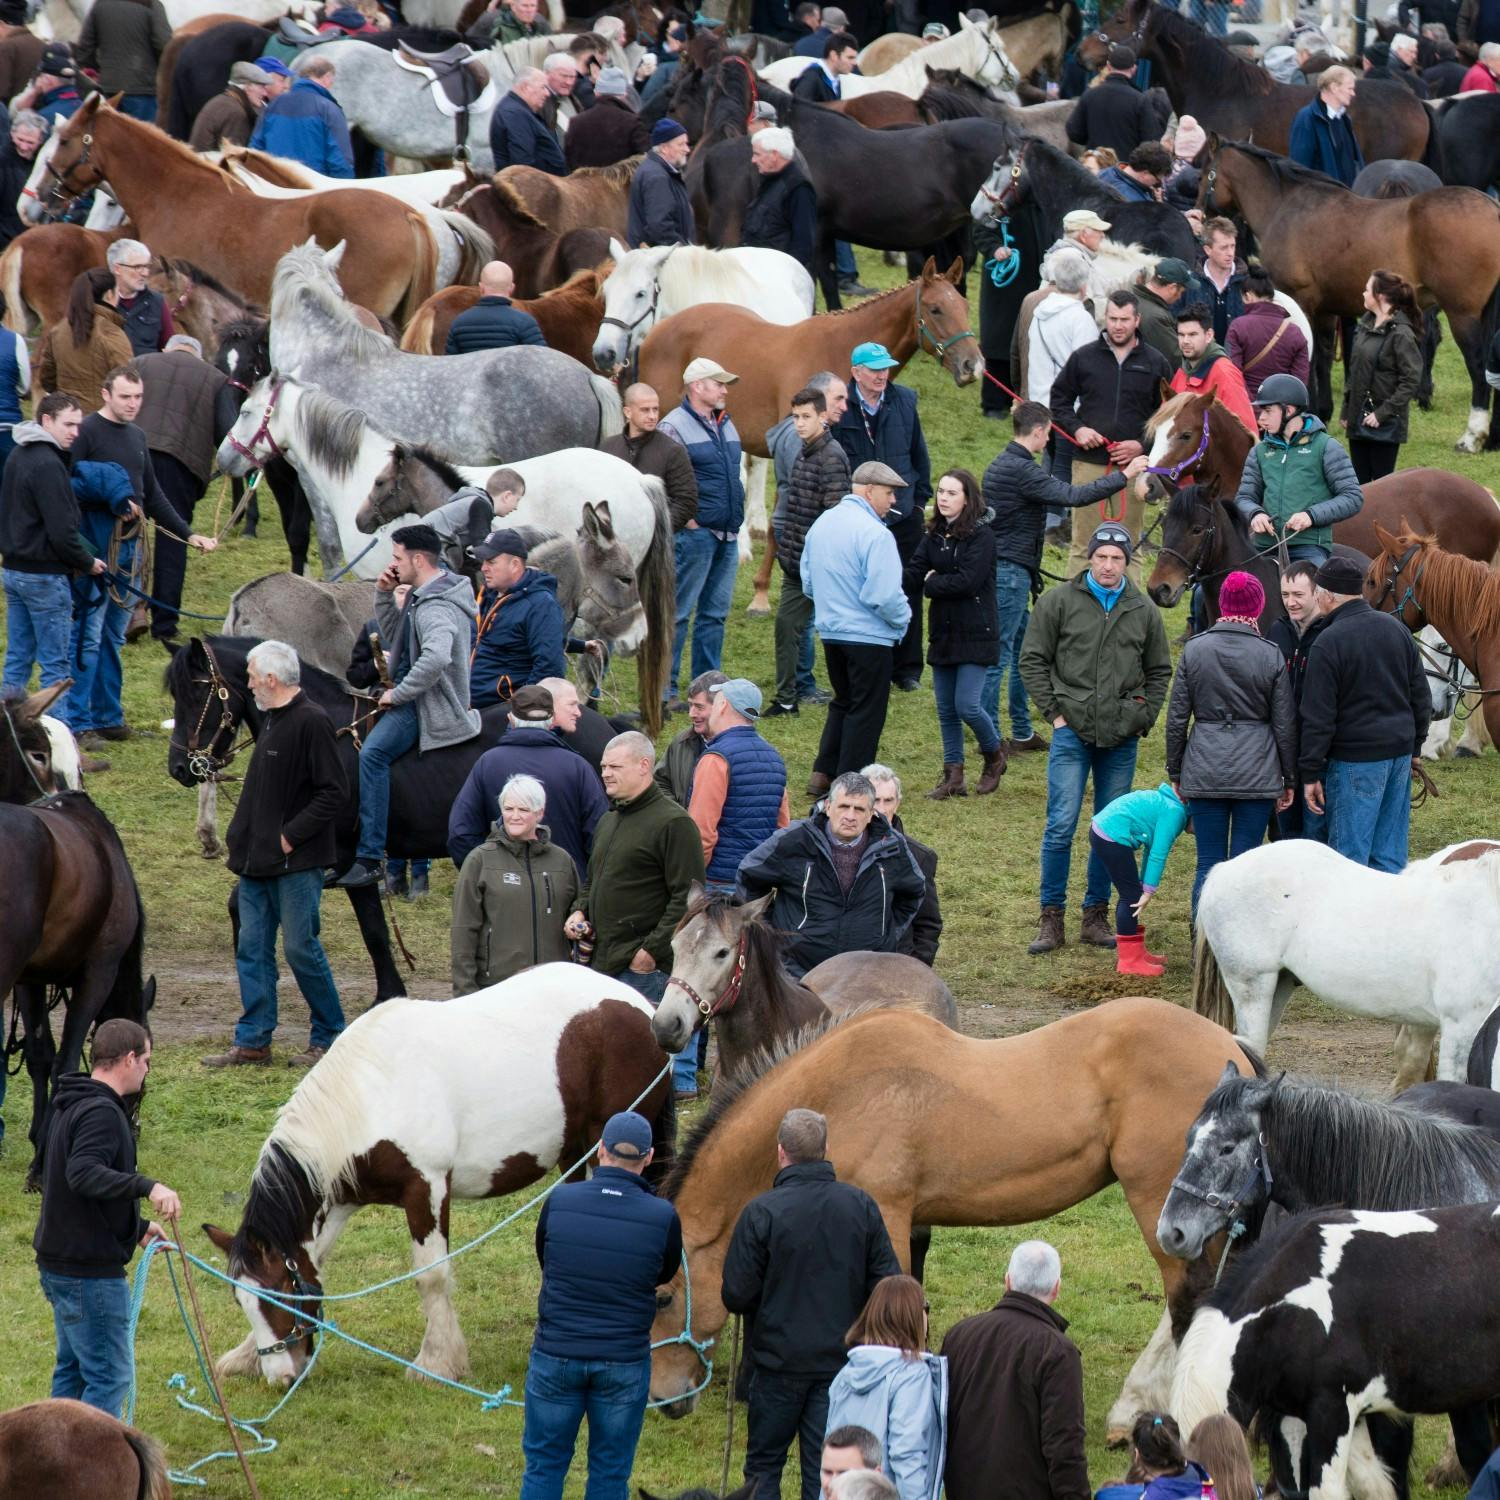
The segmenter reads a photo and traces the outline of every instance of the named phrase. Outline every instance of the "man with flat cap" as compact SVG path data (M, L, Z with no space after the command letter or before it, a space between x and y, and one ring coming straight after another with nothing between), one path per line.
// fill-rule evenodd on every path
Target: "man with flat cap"
M682 1257L682 1229L674 1206L657 1195L641 1175L653 1159L653 1130L643 1115L625 1110L608 1119L599 1142L597 1165L588 1181L559 1185L545 1200L536 1226L536 1250L542 1273L535 1331L526 1375L521 1500L557 1500L562 1494L584 1415L589 1423L587 1495L625 1499L646 1407L651 1373L651 1329L656 1311L656 1288L674 1278Z
M194 121L189 140L189 147L198 152L217 150L224 144L247 146L267 100L273 76L253 61L237 61L232 65L226 89L202 107Z
M630 247L691 244L695 241L695 223L691 202L683 177L683 167L691 148L686 127L671 118L662 118L653 126L650 137L650 148L632 179L628 202L627 241Z
M543 678L566 676L565 627L555 576L527 566L528 546L522 534L512 529L497 529L469 550L479 564L483 585L478 598L479 625L470 657L470 705L480 709L505 701L520 687L540 682Z
M1137 288L1139 321L1138 336L1143 343L1158 350L1174 368L1181 358L1177 332L1177 314L1192 277L1192 270L1183 260L1168 256L1158 262L1155 270L1143 273L1141 284Z

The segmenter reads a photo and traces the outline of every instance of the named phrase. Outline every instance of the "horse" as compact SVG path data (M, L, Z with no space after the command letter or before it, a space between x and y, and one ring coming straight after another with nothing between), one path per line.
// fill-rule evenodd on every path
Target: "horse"
M928 1013L953 1030L959 1030L956 1001L946 985L928 966L904 955L864 952L845 954L814 967L800 982L788 973L781 959L779 935L763 918L771 897L744 903L714 895L694 881L685 912L673 935L673 967L651 1028L663 1050L675 1053L685 1047L698 1027L713 1022L718 1053L718 1079L737 1077L758 1048L775 1045L818 1021L859 1010L888 1007Z
M335 677L344 676L353 648L373 613L369 583L355 577L332 582L285 572L272 572L260 576L238 587L231 596L223 628L224 635L282 640L293 646L304 666L311 665Z
M468 1373L467 1348L451 1302L452 1274L447 1261L451 1202L505 1196L536 1182L555 1166L566 1172L597 1144L608 1117L632 1106L654 1123L659 1154L669 1152L674 1119L671 1082L649 1027L650 1007L624 983L556 962L440 1005L392 1000L352 1022L283 1106L260 1153L237 1233L205 1224L208 1239L225 1254L251 1333L216 1362L220 1376L260 1372L270 1384L290 1384L305 1368L322 1302L322 1274L329 1252L355 1212L369 1205L395 1205L406 1213L426 1332L411 1372L462 1380ZM294 1300L295 1311L260 1299L251 1287Z
M599 268L576 272L564 285L536 298L515 298L515 305L534 316L548 346L587 366L591 361L594 335L605 306L600 293L604 275ZM445 353L448 331L454 318L476 305L481 295L477 286L453 286L435 294L416 312L402 336L399 346L404 352L429 355Z
M25 229L0 252L0 293L4 300L4 326L23 336L42 331L65 317L73 283L82 272L105 265L109 244L126 233L124 228L108 231L96 231L72 224L56 223Z
M1255 1050L1262 1053L1296 986L1303 983L1329 1005L1360 1015L1439 1031L1437 1078L1461 1082L1470 1048L1500 989L1500 956L1489 941L1500 905L1500 860L1490 859L1387 873L1360 866L1314 840L1292 840L1259 846L1215 868L1203 886L1198 912L1192 995L1195 1010L1233 1028ZM1369 938L1378 930L1385 940L1377 946Z
M486 181L469 187L452 205L484 228L495 242L497 256L511 266L516 282L516 296L532 299L560 285L578 271L598 267L608 258L609 230L587 227L558 233L539 221L518 200L503 195L494 183Z
M1484 192L1500 185L1500 101L1486 93L1473 93L1441 102L1432 107L1438 113L1444 181L1450 185L1465 186Z
M1336 318L1359 316L1371 267L1388 266L1412 283L1422 304L1441 307L1471 376L1471 406L1467 429L1456 445L1461 452L1478 452L1490 436L1489 390L1484 371L1486 354L1500 324L1500 206L1480 192L1466 188L1441 188L1404 200L1359 199L1339 183L1259 147L1210 138L1208 162L1201 175L1199 205L1208 214L1240 213L1256 234L1265 264L1277 283L1300 303L1320 335L1314 379L1316 408L1325 421L1331 412L1331 335Z
M525 345L448 358L404 354L384 336L363 328L346 302L337 273L347 252L342 245L325 252L311 241L287 252L277 265L272 301L270 352L274 368L326 387L340 399L355 404L392 437L422 442L449 462L475 464L510 462L575 446L593 447L622 426L620 395L612 384L555 350Z
M238 62L254 62L262 55L271 36L270 28L228 12L212 12L191 21L187 27L173 33L158 59L156 73L157 118L168 135L185 142L201 109L226 87L232 65Z
M651 1393L669 1417L692 1411L700 1378L698 1357L679 1335L710 1343L728 1319L719 1294L722 1264L735 1222L748 1199L770 1187L775 1168L774 1135L787 1108L816 1108L829 1118L829 1156L841 1181L853 1182L876 1198L898 1257L905 1265L911 1224L991 1225L1027 1223L1053 1215L1119 1181L1171 1299L1185 1289L1185 1267L1157 1249L1151 1227L1168 1192L1181 1138L1228 1060L1250 1073L1254 1064L1223 1031L1178 1006L1129 996L1019 1036L996 1040L965 1039L928 1015L886 1010L823 1022L757 1054L752 1064L718 1089L662 1188L680 1214L692 1301L682 1274L660 1290L653 1339L673 1341L654 1349ZM1171 1328L1157 1332L1110 1414L1111 1427L1123 1426L1165 1395L1154 1369Z
M58 1398L29 1403L0 1415L0 1494L11 1496L46 1496L50 1500L169 1500L171 1490L165 1453L159 1441L102 1411L75 1400Z
M218 157L224 168L247 185L258 182L278 187L326 191L349 187L381 192L417 208L446 208L452 206L447 200L458 195L458 190L471 184L469 175L457 168L442 168L416 172L402 172L371 179L343 179L328 177L298 162L244 146L227 145Z

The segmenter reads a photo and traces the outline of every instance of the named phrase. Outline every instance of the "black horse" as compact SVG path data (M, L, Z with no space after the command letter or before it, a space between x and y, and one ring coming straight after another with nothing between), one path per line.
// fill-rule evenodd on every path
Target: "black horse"
M1445 101L1437 108L1442 152L1443 180L1447 185L1471 187L1484 192L1500 187L1500 94L1482 93Z
M172 67L169 94L163 127L174 138L187 141L197 115L208 102L225 89L232 65L239 61L253 62L264 52L270 33L266 27L245 21L227 20L202 31L183 42Z

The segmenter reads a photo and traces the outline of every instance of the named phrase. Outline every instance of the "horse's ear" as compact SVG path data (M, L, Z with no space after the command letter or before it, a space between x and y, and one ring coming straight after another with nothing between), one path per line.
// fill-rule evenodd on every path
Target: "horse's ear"
M966 14L960 12L958 19L962 30L971 31L976 29L975 23L970 20Z
M347 248L347 240L340 240L333 248L324 253L324 263L332 271L337 271Z
M33 722L41 717L55 701L63 695L71 685L73 679L69 678L42 689L28 696L15 712L14 716L23 722Z
M1399 539L1376 521L1373 528L1383 550L1389 553L1395 553L1400 551ZM1409 524L1403 515L1401 524L1404 530L1409 530Z
M694 879L690 884L687 900L688 907L696 907L707 899L708 892L702 882Z
M923 283L930 283L937 278L937 271L934 257L929 256L922 269L920 278Z
M776 894L774 889L761 897L754 900L743 903L740 908L741 916L748 920L762 918L769 908Z
M1218 1081L1219 1086L1233 1081L1242 1076L1234 1061L1228 1061Z
M175 658L177 653L180 648L180 643L174 638L159 639L159 642L165 650L169 657Z
M111 109L119 109L124 97L123 91L116 93L106 101L102 101Z
M1164 379L1159 379L1159 390L1160 400L1164 405L1175 394L1168 380Z
M233 1241L232 1234L213 1224L205 1223L201 1226L204 1233L213 1245L223 1253L228 1254Z
M628 246L612 235L609 240L609 255L616 264L629 253Z
M956 288L962 279L964 270L962 256L955 258L951 265L942 274L943 278Z
M1205 482L1201 482L1201 486L1209 498L1217 500L1225 497L1224 476L1216 471Z

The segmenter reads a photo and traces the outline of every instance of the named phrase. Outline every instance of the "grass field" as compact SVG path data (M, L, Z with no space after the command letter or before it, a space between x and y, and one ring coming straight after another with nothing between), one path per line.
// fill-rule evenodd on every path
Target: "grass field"
M237 1011L224 903L232 877L197 854L192 835L194 798L167 777L160 648L144 643L127 648L127 715L136 737L109 750L115 768L89 786L119 828L138 874L149 918L148 966L159 975L158 1045L141 1143L142 1166L181 1192L194 1249L207 1252L198 1223L235 1224L257 1150L295 1079L279 1067L249 1075L205 1073L196 1058L225 1039ZM1047 961L1025 956L1036 913L1037 855L1045 801L1045 756L1019 757L994 797L933 804L921 796L941 771L934 710L928 689L894 696L882 751L906 781L908 827L941 852L940 884L946 927L938 967L963 1004L965 1030L992 1036L1053 1020L1068 1009L1137 989L1115 978L1110 956L1071 945ZM513 1494L521 1475L519 1414L413 1384L349 1347L331 1343L311 1381L270 1429L281 1447L254 1462L262 1492L268 1497ZM1044 1225L1064 1257L1063 1310L1085 1358L1093 1480L1103 1482L1124 1468L1102 1445L1103 1415L1159 1314L1159 1283L1118 1191L1113 1189ZM29 1091L20 1080L5 1106L9 1143L0 1171L0 1410L47 1393L53 1333L29 1250L38 1202L22 1193ZM522 1386L538 1277L526 1221L458 1264L458 1305L479 1387ZM182 1465L220 1445L223 1431L179 1411L165 1383L177 1371L202 1390L161 1268L155 1271L141 1326L139 1419ZM1010 1248L1032 1229L939 1231L929 1263L934 1344L951 1323L994 1302ZM1272 1061L1329 1075L1379 1083L1389 1074L1385 1031L1335 1016L1304 995L1295 1000ZM681 1423L648 1418L635 1478L657 1494L717 1481L726 1419L722 1362L697 1414ZM955 391L950 378L923 356L902 377L918 389L934 466L964 465L980 472L1009 435L1009 427L980 419L976 390ZM1441 795L1413 816L1412 854L1500 826L1494 757L1433 767ZM1437 409L1414 417L1402 464L1449 467L1494 485L1495 461L1453 453L1469 404L1463 368L1450 340L1440 355ZM288 563L272 506L256 543L237 538L189 566L187 608L220 615L234 586ZM331 1292L365 1285L407 1268L404 1224L382 1212L355 1221L326 1270ZM399 910L404 934L418 961L411 992L436 997L447 993L447 912L454 871L435 864L431 899ZM1193 851L1186 841L1173 858L1151 923L1172 961L1155 993L1182 1000L1189 972L1186 920ZM338 1322L367 1340L411 1356L421 1339L420 1311L410 1287L337 1309ZM371 998L370 974L347 903L326 901L324 931L348 1012L359 1013ZM743 569L724 660L768 688L772 678L771 623L746 619L750 577ZM805 781L822 720L818 712L768 722L766 733L786 755L795 794ZM241 1339L244 1320L223 1289L202 1286L215 1351ZM454 1215L454 1241L468 1239L513 1205L460 1205ZM304 1009L294 989L285 995L279 1052L300 1050ZM266 1387L239 1381L230 1392L235 1412L254 1417L272 1404ZM1161 726L1143 743L1138 786L1162 779ZM211 1493L243 1493L243 1482L231 1464L209 1470ZM866 279L887 284L895 275L865 258ZM1436 1425L1425 1422L1420 1456L1435 1455ZM198 529L208 530L217 489L198 511ZM630 668L615 679L633 705ZM580 1464L568 1493L582 1493Z

